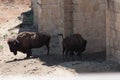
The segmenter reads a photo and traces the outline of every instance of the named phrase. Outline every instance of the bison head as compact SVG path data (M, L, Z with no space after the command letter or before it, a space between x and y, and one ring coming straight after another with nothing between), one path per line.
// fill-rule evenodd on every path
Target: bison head
M10 51L14 53L14 55L17 55L18 45L19 47L19 41L15 39L8 39L7 43L8 43Z

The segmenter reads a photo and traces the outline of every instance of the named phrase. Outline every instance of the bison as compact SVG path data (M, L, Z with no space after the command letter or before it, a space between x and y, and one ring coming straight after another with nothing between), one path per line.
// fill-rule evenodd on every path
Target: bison
M81 54L84 50L85 52L87 41L88 40L83 39L83 37L79 34L73 34L65 38L63 38L63 34L59 34L59 36L62 36L63 40L62 44L63 46L63 56L66 56L66 58L69 54L69 56L73 56L74 52L77 52L77 55L80 56L81 56Z
M49 48L50 38L51 38L49 34L45 33L31 32L22 32L18 34L16 38L14 38L8 39L7 43L8 43L10 51L14 53L14 55L17 55L17 51L19 51L27 54L26 58L29 58L32 54L32 53L31 49L34 48L39 48L45 45L46 46L48 51L47 54L48 56L49 54Z

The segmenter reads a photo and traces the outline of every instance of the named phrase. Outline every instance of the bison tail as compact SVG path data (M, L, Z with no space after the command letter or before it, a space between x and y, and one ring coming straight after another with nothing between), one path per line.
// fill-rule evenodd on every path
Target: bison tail
M87 44L87 40L85 40L84 42L85 48Z
M57 35L60 36L63 38L63 34L61 33Z

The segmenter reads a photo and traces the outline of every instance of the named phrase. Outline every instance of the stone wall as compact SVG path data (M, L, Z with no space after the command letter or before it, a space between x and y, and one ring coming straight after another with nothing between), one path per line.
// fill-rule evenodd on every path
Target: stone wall
M67 36L74 33L78 33L82 34L83 37L88 41L86 53L87 52L91 53L96 52L101 52L106 50L106 6L105 0L33 0L34 4L33 5L35 19L34 22L39 28L39 32L44 31L49 33L52 35L56 36L56 37L53 42L54 42L54 47L59 41L57 38L57 34L59 33L63 33L65 37L66 36ZM58 42L55 41L58 40Z
M107 7L107 20L106 18L107 22L107 59L110 60L115 61L120 63L120 0L107 0L107 4L108 2Z

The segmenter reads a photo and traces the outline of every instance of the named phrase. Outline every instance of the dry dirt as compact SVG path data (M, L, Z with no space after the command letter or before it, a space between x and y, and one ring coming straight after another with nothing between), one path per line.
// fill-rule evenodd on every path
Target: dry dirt
M115 63L110 62L96 61L63 61L61 55L56 55L46 56L46 54L39 56L39 58L24 59L24 58L26 55L22 53L19 52L17 56L14 56L9 50L7 43L7 39L12 36L16 36L19 31L19 29L16 29L9 31L8 30L14 27L20 23L22 22L18 20L17 17L20 16L21 12L24 12L29 10L31 9L27 6L29 5L22 5L4 4L0 4L0 40L0 75L4 76L9 75L14 75L12 76L21 75L36 75L45 76L49 75L53 76L74 76L78 75L82 73L87 73L104 72L119 72L119 65ZM16 61L13 59L17 59Z
M9 37L12 37L17 35L19 31L19 29L14 29L14 30L8 31L9 29L14 28L15 26L22 22L17 19L18 16L20 16L20 15L22 12L25 12L31 9L29 7L28 5L15 5L15 4L8 4L8 3L4 3L4 4L1 3L0 5L0 9L1 11L0 11L0 75L50 75L50 74L56 74L57 75L57 74L63 75L63 72L65 72L66 74L64 74L64 75L74 75L74 71L71 70L67 70L64 67L63 68L60 66L53 65L53 66L42 65L45 63L38 58L26 59L26 60L24 58L26 55L19 52L17 56L14 56L9 50L9 49L7 44L7 40ZM15 59L19 59L19 60L15 61ZM57 73L56 73L56 70L58 70ZM47 55L44 55L44 57ZM55 71L55 73L54 72Z

